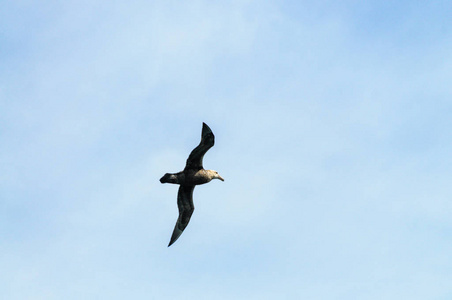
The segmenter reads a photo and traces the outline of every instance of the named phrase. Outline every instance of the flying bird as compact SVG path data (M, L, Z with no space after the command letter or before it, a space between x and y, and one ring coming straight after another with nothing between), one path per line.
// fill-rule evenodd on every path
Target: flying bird
M186 162L186 165L183 171L176 173L166 173L160 180L161 183L166 183L179 184L180 186L178 191L177 202L179 212L179 216L172 234L168 247L172 245L180 236L187 226L194 211L193 196L193 191L195 186L207 183L214 179L224 180L218 173L217 171L211 170L205 170L203 167L203 158L205 154L214 144L214 135L210 128L204 123L203 124L201 138L201 142L190 154Z

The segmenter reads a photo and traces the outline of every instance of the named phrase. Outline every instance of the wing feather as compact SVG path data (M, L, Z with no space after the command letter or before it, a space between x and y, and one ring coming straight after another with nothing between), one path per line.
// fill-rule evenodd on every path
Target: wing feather
M201 140L200 144L191 152L187 160L185 170L190 169L196 169L198 170L203 168L203 158L205 154L214 144L214 135L210 128L204 123L203 124Z
M187 226L193 213L194 209L193 198L193 194L194 186L186 186L180 185L178 193L177 201L179 212L179 216L172 234L170 242L168 247L172 245L180 236L184 230Z

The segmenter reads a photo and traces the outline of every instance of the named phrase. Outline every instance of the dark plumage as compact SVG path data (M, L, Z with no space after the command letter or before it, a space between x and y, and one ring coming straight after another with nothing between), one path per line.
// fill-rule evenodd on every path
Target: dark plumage
M214 144L214 136L210 128L204 123L203 124L201 142L190 154L187 160L184 170L178 173L166 173L160 180L161 183L171 183L180 185L177 198L177 202L179 210L179 216L177 221L168 247L172 245L179 237L187 226L194 210L193 197L193 192L195 185L199 185L207 183L214 179L225 180L216 171L210 170L205 170L203 167L203 158L205 154Z

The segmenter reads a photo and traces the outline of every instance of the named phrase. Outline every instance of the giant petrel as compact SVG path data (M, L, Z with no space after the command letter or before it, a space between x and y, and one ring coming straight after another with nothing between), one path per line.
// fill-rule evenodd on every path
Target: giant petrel
M178 173L166 173L160 180L161 183L171 183L180 185L177 198L177 203L179 211L179 216L169 243L168 247L172 245L180 236L188 224L194 210L193 197L193 192L195 185L199 185L207 183L214 179L224 180L215 170L205 170L203 167L203 157L208 150L214 145L214 135L210 128L203 122L201 139L200 143L190 154L187 160L186 165L184 170Z

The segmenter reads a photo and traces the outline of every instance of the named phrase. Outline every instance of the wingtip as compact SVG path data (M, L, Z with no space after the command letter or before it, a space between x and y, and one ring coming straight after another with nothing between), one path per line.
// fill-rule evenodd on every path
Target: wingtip
M167 247L169 247L176 241L172 239L174 238L173 237L172 237Z
M213 134L212 130L211 129L207 124L203 122L202 132L202 136L212 133Z
M173 235L167 247L169 247L173 244L175 243L178 238L179 237L175 238L174 239Z
M183 232L183 230L180 230L178 227L177 222L176 225L173 231L173 233L170 240L168 247L169 247L174 243L176 242Z

